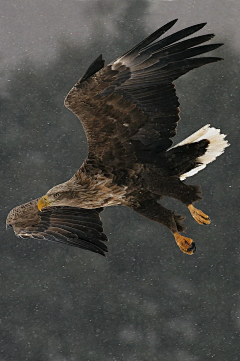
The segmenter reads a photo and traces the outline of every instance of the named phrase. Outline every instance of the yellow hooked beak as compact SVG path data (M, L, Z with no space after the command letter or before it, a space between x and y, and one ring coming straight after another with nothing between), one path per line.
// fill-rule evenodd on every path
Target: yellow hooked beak
M46 194L44 197L43 195L43 197L39 199L38 204L38 208L41 212L42 208L44 208L50 205L51 203L51 202Z

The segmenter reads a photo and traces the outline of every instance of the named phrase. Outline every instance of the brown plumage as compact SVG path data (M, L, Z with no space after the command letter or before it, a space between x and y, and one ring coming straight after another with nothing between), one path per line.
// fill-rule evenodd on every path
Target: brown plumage
M179 235L185 228L182 224L183 217L163 207L159 202L162 195L178 199L188 207L195 220L202 225L210 223L208 216L191 204L200 199L200 187L187 185L182 180L200 170L222 153L228 144L218 130L207 125L178 145L171 147L179 116L179 104L173 81L194 68L221 60L215 57L196 57L217 48L222 44L199 45L211 39L215 35L209 34L182 40L202 28L206 24L201 24L190 27L159 40L161 36L175 24L176 19L156 31L128 52L105 67L102 55L96 59L84 75L69 92L65 100L65 106L80 118L86 133L88 142L88 157L74 176L68 181L52 188L40 199L15 208L8 214L7 225L13 227L16 234L21 237L30 237L63 242L103 254L108 250L102 241L106 240L99 217L100 208L118 204L126 206L146 217L162 224L169 228L181 250L188 254L192 254L196 248L192 239Z

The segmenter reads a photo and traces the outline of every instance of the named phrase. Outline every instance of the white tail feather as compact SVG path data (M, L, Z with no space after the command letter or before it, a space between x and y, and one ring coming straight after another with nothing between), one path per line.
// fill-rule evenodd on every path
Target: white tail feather
M193 134L184 140L171 148L173 148L187 144L197 142L203 139L207 139L210 142L208 146L205 154L196 159L200 164L200 165L185 173L180 176L180 179L183 180L188 177L192 176L197 173L201 170L205 168L207 164L211 163L213 161L220 155L224 152L224 149L230 145L227 140L225 140L226 135L220 133L220 129L218 129L209 126L211 125L209 124L203 127Z

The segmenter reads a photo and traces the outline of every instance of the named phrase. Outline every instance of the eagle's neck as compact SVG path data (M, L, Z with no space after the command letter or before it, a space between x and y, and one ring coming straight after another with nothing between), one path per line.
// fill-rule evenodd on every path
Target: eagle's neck
M82 166L75 175L71 178L70 183L74 184L74 188L78 190L79 199L80 203L79 206L83 208L94 208L103 207L121 204L125 197L126 193L126 187L122 186L121 187L113 183L113 180L109 177L100 172L89 172L89 170Z

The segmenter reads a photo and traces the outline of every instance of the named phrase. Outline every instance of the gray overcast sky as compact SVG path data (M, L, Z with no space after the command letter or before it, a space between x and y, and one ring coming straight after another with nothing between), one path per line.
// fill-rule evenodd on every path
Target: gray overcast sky
M75 42L91 41L91 32L96 23L104 24L102 36L116 36L115 27L116 20L121 20L122 15L126 10L130 0L124 0L118 1L109 0L0 0L0 55L4 69L17 65L21 59L26 56L30 58L41 62L45 59L51 58L55 53L58 41L62 36ZM217 35L217 39L230 38L236 48L240 49L240 28L239 24L240 12L240 0L170 0L166 1L158 0L149 0L147 7L143 8L146 20L143 26L148 33L166 22L179 17L179 21L174 28L174 31L183 27L199 22L208 22L207 29Z
M15 81L11 75L5 98L1 93L0 142L2 146L0 159L1 179L0 224L1 253L0 262L0 361L36 361L129 361L137 360L212 361L239 360L240 316L240 282L239 203L240 192L239 183L239 108L240 0L153 0L144 5L142 0L0 0L0 77L8 70L21 68L20 62L27 56L43 64L56 54L57 44L62 37L76 43L90 42L91 59L84 57L87 68L92 60L99 55L95 39L99 40L108 61L118 53L118 44L127 51L143 35L137 34L142 27L147 34L173 19L180 18L171 31L175 31L200 22L209 22L202 32L217 34L213 42L233 43L234 49L226 45L214 51L214 56L224 56L224 62L191 72L190 78L184 77L178 82L177 89L181 104L182 118L174 145L207 123L220 128L231 144L224 155L186 183L202 185L204 199L197 206L212 217L211 227L199 227L179 202L165 200L163 204L187 216L185 224L189 227L186 234L197 242L197 255L189 258L180 253L169 232L159 225L120 207L110 207L103 215L105 233L109 236L109 256L105 259L72 247L62 247L46 242L17 239L10 230L5 233L4 223L8 212L12 207L44 194L53 185L65 181L76 171L87 152L86 139L78 119L63 106L63 97L83 72L75 68L68 78L65 71L58 79L59 69L67 58L61 56L56 63L56 74L49 74L54 70L52 66L39 66L40 74L47 75L38 82L39 74L25 66ZM134 11L136 19L142 12L146 19L137 21L126 21ZM4 86L4 81L0 78L0 91ZM139 3L129 11L129 5Z

